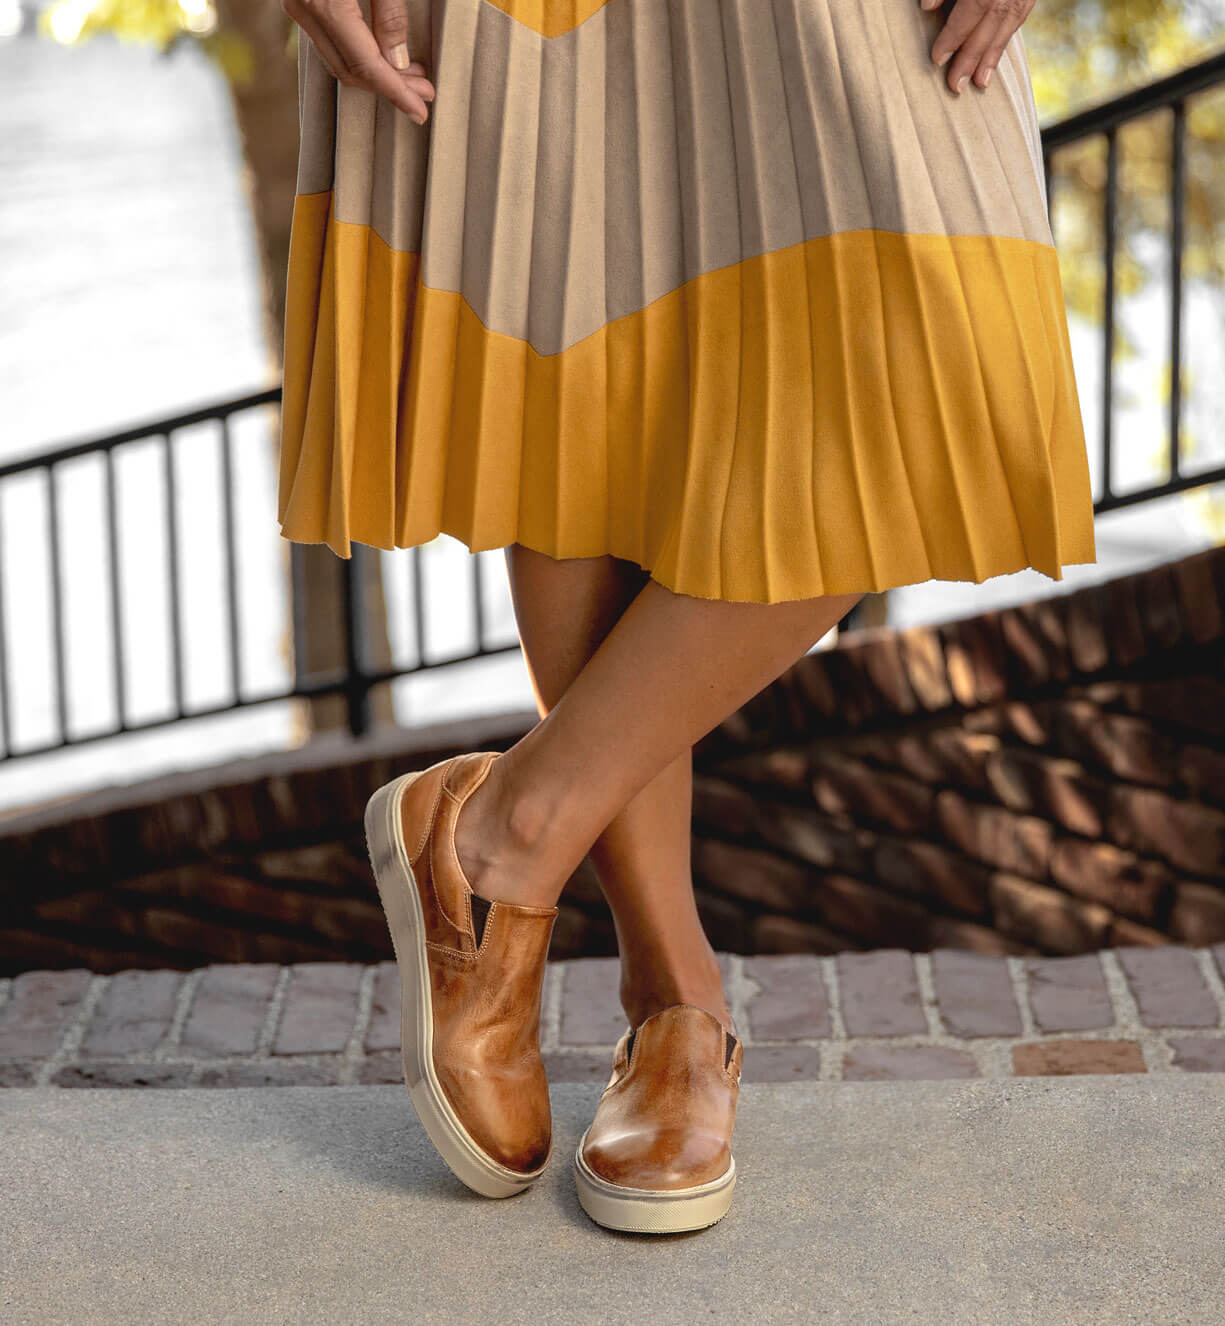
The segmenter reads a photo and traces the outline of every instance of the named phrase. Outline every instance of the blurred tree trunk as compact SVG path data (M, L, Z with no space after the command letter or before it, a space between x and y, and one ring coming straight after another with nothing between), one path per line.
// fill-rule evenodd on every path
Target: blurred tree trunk
M279 379L282 370L287 266L297 166L298 138L298 98L295 36L299 30L276 0L216 0L219 30L243 38L251 55L252 77L228 79L245 162L244 181L256 226L263 279L263 306L271 373ZM291 581L304 588L303 601L294 615L293 659L296 676L342 669L346 658L343 630L345 617L340 560L326 545L291 544L290 556L297 564ZM373 554L356 559L361 571L368 626L367 657L372 668L389 667L390 656L380 558ZM306 701L311 732L343 727L348 721L343 696L325 696ZM371 695L370 711L373 724L394 721L390 687L380 686Z

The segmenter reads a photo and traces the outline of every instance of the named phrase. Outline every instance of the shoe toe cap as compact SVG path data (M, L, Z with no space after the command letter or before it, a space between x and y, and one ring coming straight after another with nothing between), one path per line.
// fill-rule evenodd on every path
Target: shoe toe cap
M729 1161L729 1149L723 1137L698 1129L676 1127L628 1130L589 1135L583 1150L583 1160L597 1176L617 1186L655 1190L674 1190L692 1187L714 1180L726 1172Z
M531 1085L496 1081L491 1075L449 1073L444 1070L438 1073L442 1086L458 1118L473 1141L495 1163L520 1174L533 1172L547 1161L552 1143L552 1126L547 1087L537 1083Z

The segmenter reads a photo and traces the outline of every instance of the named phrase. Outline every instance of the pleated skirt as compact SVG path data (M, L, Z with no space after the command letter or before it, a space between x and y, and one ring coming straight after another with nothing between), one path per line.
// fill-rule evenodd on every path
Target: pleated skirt
M988 89L952 93L928 53L944 19L909 0L408 0L411 55L426 64L437 95L424 126L378 95L333 80L306 33L299 32L300 149L289 258L278 497L281 534L350 557L352 541L386 549L421 545L446 532L475 552L518 542L559 559L610 554L635 562L676 593L767 603L942 579L976 581L1031 566L1059 580L1063 565L1096 560L1090 480L1058 260L1048 220L1037 117L1022 33L1013 36Z

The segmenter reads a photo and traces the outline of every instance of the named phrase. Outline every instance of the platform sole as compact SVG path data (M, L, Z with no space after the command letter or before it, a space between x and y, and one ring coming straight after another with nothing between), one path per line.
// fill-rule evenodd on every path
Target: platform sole
M582 1157L587 1135L585 1132L576 1150L574 1165L577 1194L581 1205L589 1217L603 1227L624 1232L673 1233L697 1230L713 1225L725 1215L730 1207L736 1179L734 1158L725 1174L705 1184L678 1190L649 1190L630 1188L610 1183L592 1171Z

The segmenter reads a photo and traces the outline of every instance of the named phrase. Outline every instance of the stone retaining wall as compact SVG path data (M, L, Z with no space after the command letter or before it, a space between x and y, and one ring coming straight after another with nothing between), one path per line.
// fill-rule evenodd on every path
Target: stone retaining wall
M718 942L745 951L818 951L896 944L918 951L943 945L992 953L1077 953L1115 946L1225 940L1225 547L1154 570L1010 609L932 627L864 632L834 651L806 656L712 736L703 749L696 809L695 873L713 896L733 895L741 914L719 912Z
M802 659L695 747L694 870L702 915L716 947L740 953L946 947L999 955L1065 954L1176 942L1200 946L1225 940L1225 548L1134 576L940 626L865 631ZM391 949L370 876L360 824L366 799L386 779L464 749L505 749L536 721L530 711L349 742L329 739L296 751L103 792L0 822L0 975L35 968L192 968L219 961L274 964L387 959ZM614 934L593 872L584 864L568 886L552 949L557 958L615 953Z

